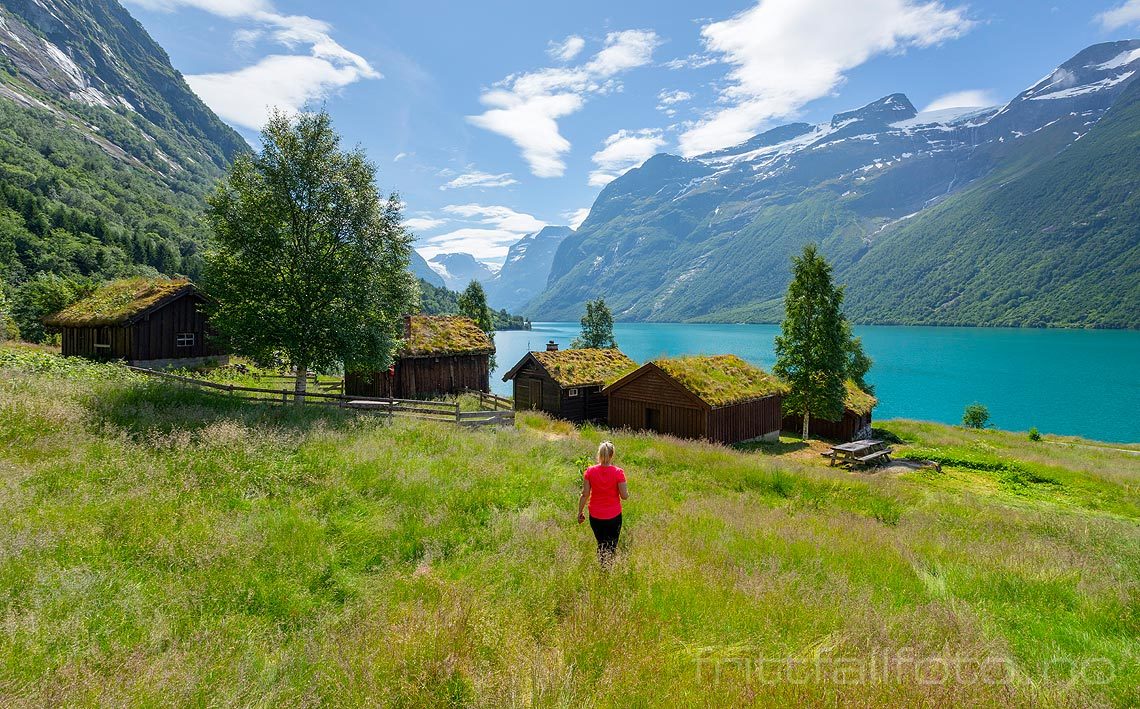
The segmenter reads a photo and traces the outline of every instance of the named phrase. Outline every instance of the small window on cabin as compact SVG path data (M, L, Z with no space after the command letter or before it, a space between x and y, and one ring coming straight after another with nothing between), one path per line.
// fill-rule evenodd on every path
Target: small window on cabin
M193 347L195 344L195 333L178 333L176 336L176 347Z
M568 396L571 397L578 397L579 395L579 389L577 388L571 388L568 392Z

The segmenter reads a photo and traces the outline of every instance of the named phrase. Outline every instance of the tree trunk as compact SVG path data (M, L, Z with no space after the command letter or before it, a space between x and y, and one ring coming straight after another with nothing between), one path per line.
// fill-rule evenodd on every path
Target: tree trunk
M809 441L810 419L810 413L805 405L802 417L802 441Z
M294 404L300 406L304 404L306 391L308 370L306 366L297 366L296 371L294 397Z

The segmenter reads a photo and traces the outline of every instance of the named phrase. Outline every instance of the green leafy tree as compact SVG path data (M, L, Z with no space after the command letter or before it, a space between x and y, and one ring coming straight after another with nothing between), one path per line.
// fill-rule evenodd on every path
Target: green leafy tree
M206 290L212 298L211 322L230 350L264 364L280 361L296 370L296 402L303 403L307 372L343 366L346 371L373 371L388 368L402 331L402 316L418 302L414 278L409 271L412 237L401 225L401 203L395 194L382 201L375 185L375 169L360 149L344 152L327 113L302 114L294 119L275 111L262 132L262 149L254 155L240 156L208 202L207 217L214 235L206 256Z
M30 342L41 343L48 341L49 336L42 322L44 318L65 308L91 292L93 288L93 284L60 276L53 273L41 272L24 283L17 289L12 307L12 316L22 338Z
M791 390L785 399L785 410L802 415L802 436L806 441L809 436L810 418L814 415L829 420L837 420L844 410L845 382L849 372L852 350L850 328L842 313L843 287L834 285L831 268L814 245L808 244L799 257L793 257L793 276L785 297L785 317L775 343L777 359L774 372L789 384Z
M985 428L988 423L990 415L987 407L979 403L974 403L969 405L965 408L962 423L965 427L979 429Z
M495 329L493 312L488 305L485 291L478 281L472 280L466 288L459 296L457 302L460 314L470 318L484 331L493 342ZM495 357L493 353L490 358L490 365L492 369L496 366Z
M585 314L581 319L581 335L572 341L571 347L576 349L585 348L616 348L617 344L613 334L614 321L613 316L603 298L587 301Z

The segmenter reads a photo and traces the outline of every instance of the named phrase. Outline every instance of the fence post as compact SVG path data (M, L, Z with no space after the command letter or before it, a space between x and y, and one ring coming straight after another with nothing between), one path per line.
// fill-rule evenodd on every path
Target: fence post
M455 405L455 421L456 425L459 425L461 421L460 410L460 403L457 398Z

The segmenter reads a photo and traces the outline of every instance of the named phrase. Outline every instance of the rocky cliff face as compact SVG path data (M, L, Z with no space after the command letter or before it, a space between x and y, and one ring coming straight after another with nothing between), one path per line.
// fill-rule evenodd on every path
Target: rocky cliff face
M489 301L493 307L516 312L545 289L556 251L564 239L574 232L569 226L548 226L538 232L527 235L511 246L501 269L485 284Z
M548 288L530 305L529 314L539 319L575 318L586 299L604 294L618 318L656 320L770 320L779 316L779 302L787 282L789 257L809 241L818 242L843 276L856 273L884 236L901 230L928 210L999 174L1012 179L1059 154L1091 131L1133 82L1140 65L1140 40L1091 46L1003 107L918 114L906 96L897 93L819 125L794 124L770 130L740 145L691 159L660 154L605 187L579 231L564 240L553 262ZM891 264L877 263L876 268L897 269L900 279L927 245L915 242ZM972 249L983 236L966 232L958 249Z

